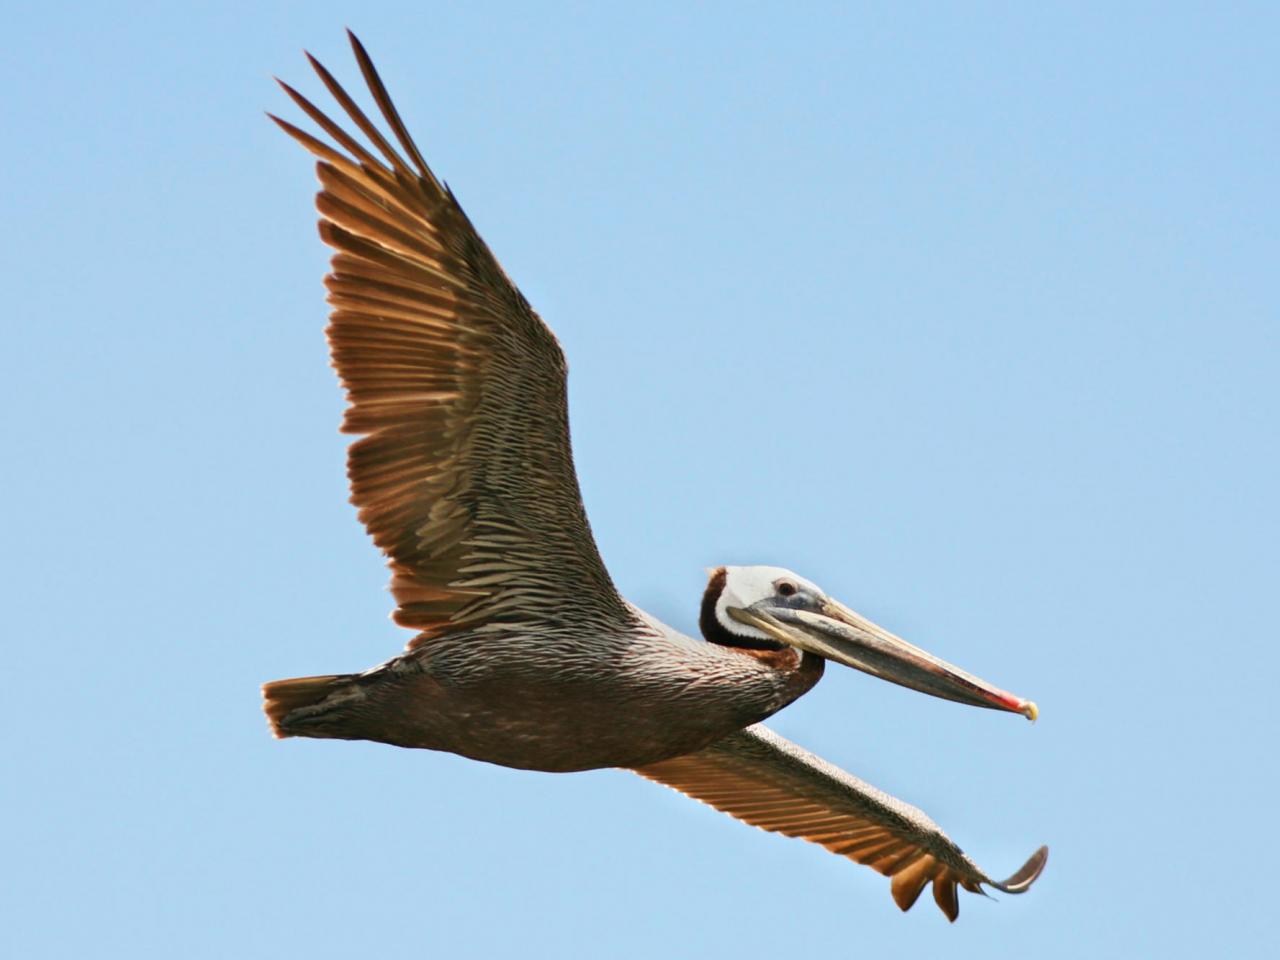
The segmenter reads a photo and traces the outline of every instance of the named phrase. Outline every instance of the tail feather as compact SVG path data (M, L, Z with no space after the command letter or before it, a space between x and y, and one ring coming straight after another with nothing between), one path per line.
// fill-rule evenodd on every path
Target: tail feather
M277 739L300 735L304 736L317 734L293 728L293 722L301 718L291 715L306 708L316 708L332 695L349 687L355 675L345 674L294 678L275 681L263 684L264 710L270 723L273 734ZM313 716L320 711L307 709L302 718Z

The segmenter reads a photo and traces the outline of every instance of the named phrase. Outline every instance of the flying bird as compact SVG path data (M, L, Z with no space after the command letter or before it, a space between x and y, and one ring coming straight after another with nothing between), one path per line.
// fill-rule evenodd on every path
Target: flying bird
M511 767L556 772L625 767L763 829L812 841L890 877L893 900L906 911L927 885L949 920L958 916L957 888L1022 893L1038 878L1048 855L1043 846L1009 879L993 881L923 813L797 747L759 723L814 687L830 660L950 701L1036 717L1036 705L975 678L892 635L787 569L762 566L721 566L712 572L700 605L700 640L673 630L619 595L599 555L585 516L570 450L564 356L554 336L506 275L450 191L424 163L362 44L351 34L354 58L397 148L317 60L307 58L369 148L286 83L280 85L330 142L272 115L274 122L318 158L320 235L335 250L326 282L332 313L326 337L349 402L342 431L360 436L349 448L351 499L375 543L388 556L397 623L416 632L404 653L361 673L285 679L264 684L265 710L275 736L352 739L444 751Z

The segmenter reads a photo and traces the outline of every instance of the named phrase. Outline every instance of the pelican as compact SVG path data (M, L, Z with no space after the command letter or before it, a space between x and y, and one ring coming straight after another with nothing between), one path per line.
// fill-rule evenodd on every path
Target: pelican
M967 674L868 621L803 577L778 567L725 565L712 571L700 607L701 640L683 635L620 597L601 559L585 516L570 450L565 360L555 337L506 275L449 190L424 163L361 42L350 34L354 58L398 150L318 61L306 54L320 79L372 150L287 84L280 86L332 142L328 143L271 114L271 119L318 158L320 235L334 251L326 284L331 312L327 335L332 361L348 396L342 431L361 436L349 448L348 473L357 514L389 561L395 622L416 632L404 653L364 672L280 680L263 685L266 713L275 736L364 740L443 751L514 768L556 772L625 767L765 830L810 840L890 877L892 898L905 912L927 886L950 921L958 916L957 888L1022 893L1037 879L1048 856L1043 846L1007 880L993 881L921 811L881 792L780 737L759 723L813 688L830 660L943 699L1036 717L1036 705Z

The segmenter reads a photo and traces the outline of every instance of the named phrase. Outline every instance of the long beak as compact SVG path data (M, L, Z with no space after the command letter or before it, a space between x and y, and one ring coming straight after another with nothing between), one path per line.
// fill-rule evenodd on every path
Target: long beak
M1039 716L1036 704L995 687L939 659L873 623L837 601L827 598L820 613L774 606L762 610L757 604L748 609L729 607L727 612L740 622L757 627L781 642L863 671L883 679L941 698L970 705L1019 713L1034 721Z

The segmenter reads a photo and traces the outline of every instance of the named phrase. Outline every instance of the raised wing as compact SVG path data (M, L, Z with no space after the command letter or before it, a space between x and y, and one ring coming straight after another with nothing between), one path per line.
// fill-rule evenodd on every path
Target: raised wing
M951 922L958 917L957 885L981 894L983 885L1014 894L1026 891L1037 878L1047 862L1048 847L1040 847L1014 876L999 882L991 880L920 810L893 798L788 741L759 724L730 735L697 752L635 769L640 775L669 786L751 825L817 843L890 877L892 897L902 910L908 910L931 881L935 901Z
M364 435L349 450L348 471L358 515L390 562L397 623L420 631L410 648L447 632L499 621L604 628L627 623L629 615L599 556L581 502L570 449L566 397L566 364L556 340L504 273L452 195L423 162L361 43L351 34L356 59L383 118L411 163L411 167L322 65L307 55L326 87L376 152L369 150L288 85L282 87L340 150L273 116L276 123L318 158L320 234L336 252L326 282L333 311L327 332L331 356L349 400L342 431Z

